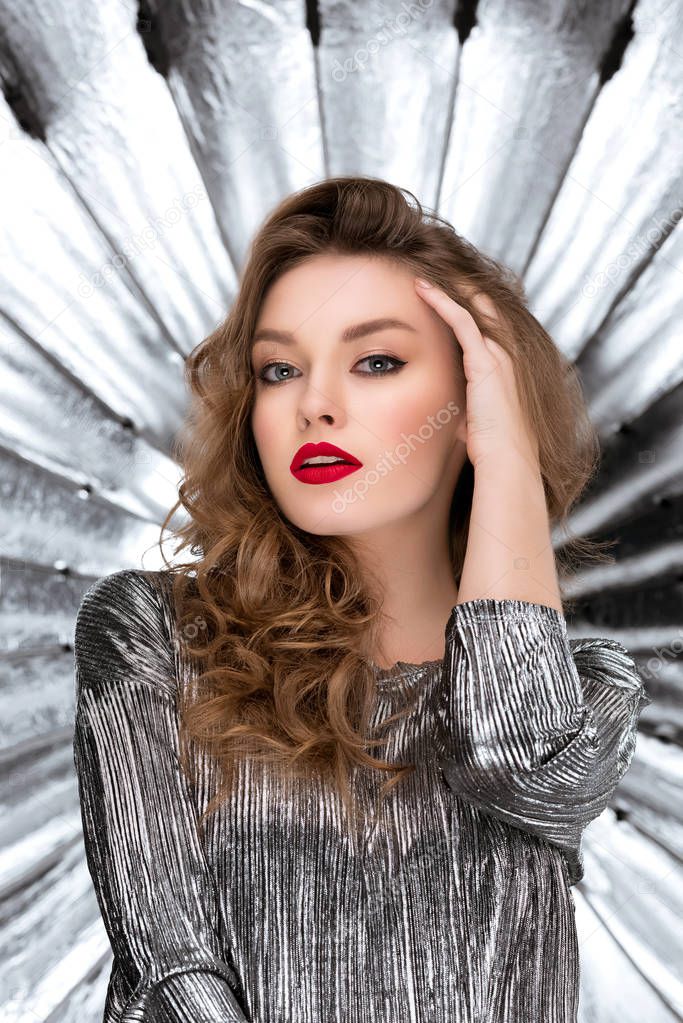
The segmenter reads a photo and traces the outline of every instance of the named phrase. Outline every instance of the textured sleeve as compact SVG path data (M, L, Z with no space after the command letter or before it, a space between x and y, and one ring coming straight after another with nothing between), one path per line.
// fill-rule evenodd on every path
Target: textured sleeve
M196 830L197 812L179 763L173 652L167 623L155 585L142 572L124 570L98 580L85 594L78 609L75 629L76 715L73 747L88 868L118 968L129 981L130 992L120 1023L211 1023L247 1020L236 996L237 975L222 956L216 928L220 912L215 885Z
M565 618L557 609L520 600L483 598L455 605L446 627L446 655L444 666L448 708L450 747L441 765L446 782L454 792L486 813L558 846L565 856L571 885L583 877L581 835L586 826L604 810L634 754L639 713L650 702L633 660L621 643L605 639L568 639Z

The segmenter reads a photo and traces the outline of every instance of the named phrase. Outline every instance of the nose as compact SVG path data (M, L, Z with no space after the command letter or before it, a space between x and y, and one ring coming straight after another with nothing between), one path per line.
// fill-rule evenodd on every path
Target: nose
M339 423L343 420L343 411L341 407L333 398L309 381L301 395L298 407L298 416L300 420L300 425L304 426L316 420L323 420L330 424Z

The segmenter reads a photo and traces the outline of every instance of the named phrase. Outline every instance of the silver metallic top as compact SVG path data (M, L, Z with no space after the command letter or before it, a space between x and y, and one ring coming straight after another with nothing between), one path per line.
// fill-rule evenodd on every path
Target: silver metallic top
M339 796L316 783L295 781L249 759L240 760L234 796L208 819L206 841L200 840L194 823L213 793L214 766L201 754L197 785L190 788L179 766L175 691L191 670L175 633L168 573L125 569L98 580L81 599L75 633L77 700L74 745L87 862L114 956L103 1023L251 1021L257 1023L509 1023L523 1019L567 1023L578 1018L579 954L571 886L582 878L581 831L604 810L633 757L639 713L649 701L632 659L621 644L607 639L568 639L564 616L554 608L520 600L483 598L454 606L447 624L445 660L378 668L375 723L385 718L410 691L417 702L407 717L392 727L390 744L378 751L389 760L417 763L417 770L388 793L378 820L372 813L360 845L342 826ZM364 767L354 773L354 784L372 799L387 775Z

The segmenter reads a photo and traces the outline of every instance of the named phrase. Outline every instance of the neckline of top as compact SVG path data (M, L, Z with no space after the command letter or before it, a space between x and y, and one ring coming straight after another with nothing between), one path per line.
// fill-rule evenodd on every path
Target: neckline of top
M413 681L417 677L427 673L437 674L436 669L442 669L445 658L441 658L416 663L399 660L389 667L382 668L371 661L369 663L378 685L395 683L406 679Z

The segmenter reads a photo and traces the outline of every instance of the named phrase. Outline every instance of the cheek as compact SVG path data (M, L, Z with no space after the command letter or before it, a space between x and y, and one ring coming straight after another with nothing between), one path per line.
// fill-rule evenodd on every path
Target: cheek
M416 388L411 390L410 397L395 401L373 415L373 422L366 420L374 435L379 459L391 466L392 485L409 489L438 482L451 458L459 419L459 405L456 397L446 393L434 394L419 393Z
M400 423L404 423L401 429L415 432L435 446L439 444L440 438L454 434L457 422L462 410L462 389L460 380L450 364L444 365L436 363L417 380L409 395L404 395L402 400L396 403L394 417Z
M251 416L251 426L254 439L263 464L267 461L279 434L283 431L277 427L278 418L274 404L262 401L256 398Z

